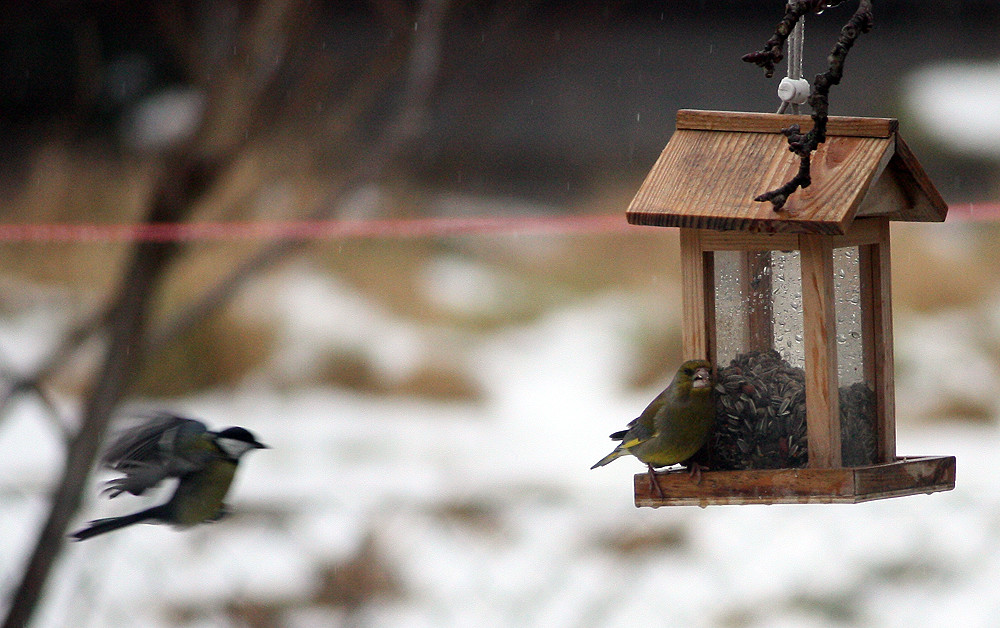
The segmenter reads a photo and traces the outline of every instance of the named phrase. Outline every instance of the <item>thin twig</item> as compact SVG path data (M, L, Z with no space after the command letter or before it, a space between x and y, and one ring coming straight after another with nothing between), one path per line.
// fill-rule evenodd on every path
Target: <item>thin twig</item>
M829 92L831 87L840 83L847 55L860 34L869 32L873 24L872 0L860 0L858 8L844 27L828 57L829 68L826 72L816 75L812 84L812 92L808 101L812 109L813 129L804 135L796 124L782 130L788 139L789 150L800 157L800 168L793 178L780 187L757 196L754 200L761 202L771 201L774 211L781 210L790 195L798 189L807 187L811 184L810 159L812 152L825 141L829 107ZM763 50L748 54L743 59L763 67L767 76L773 76L774 64L782 59L782 46L799 18L809 12L816 12L839 3L819 0L801 0L787 5L785 18L779 24L775 35L768 41Z
M93 314L67 332L57 346L49 352L45 359L28 374L9 377L10 381L0 396L0 422L7 414L8 405L19 395L37 389L58 370L92 337L106 330L106 326L110 313L110 305L104 305L101 310Z
M789 2L786 6L786 13L775 29L775 33L765 44L761 50L748 53L742 57L743 61L757 65L764 69L766 78L774 77L775 65L784 58L783 48L786 41L791 34L797 22L804 14L822 11L828 4L823 0L800 0Z

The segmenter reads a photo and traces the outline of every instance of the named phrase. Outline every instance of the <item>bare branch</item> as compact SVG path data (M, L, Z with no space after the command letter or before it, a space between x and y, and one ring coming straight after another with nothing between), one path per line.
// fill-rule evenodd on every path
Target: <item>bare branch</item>
M7 628L22 628L30 619L52 567L64 544L66 528L79 506L98 448L114 412L141 367L145 352L146 322L151 301L160 282L180 249L176 242L146 242L137 245L128 263L117 293L106 314L79 331L82 338L98 327L106 328L109 338L100 372L86 402L79 429L69 443L62 475L52 497L50 510L16 591L3 626ZM248 87L249 93L242 96L239 107L230 108L230 102L211 102L198 133L169 159L159 178L146 220L147 224L170 224L184 221L207 190L212 187L257 130L249 126L256 113L257 103L275 75L251 72L260 82ZM277 1L258 5L255 22L248 28L250 58L258 62L268 57L262 50L276 41L288 44L281 30L289 26L292 2ZM234 94L230 85L219 85L211 98L219 98ZM240 83L241 74L228 73L228 82Z
M416 28L407 71L407 81L401 103L393 120L388 123L386 130L356 162L354 168L327 193L325 197L306 218L309 220L319 220L331 216L352 193L378 179L388 166L394 162L422 132L427 106L439 75L441 39L450 0L426 0L417 16ZM199 298L153 333L148 340L150 351L155 351L189 330L206 316L232 298L248 279L294 253L304 246L306 241L301 239L285 238L271 243L241 262Z
M742 57L743 61L757 65L765 70L765 78L773 77L775 67L784 57L783 51L784 45L801 16L811 12L816 12L825 8L826 4L823 0L801 0L788 3L785 14L775 30L775 34L767 41L761 50L748 53Z
M813 129L803 135L796 124L782 131L788 139L789 150L801 158L799 172L783 186L757 196L754 200L761 202L771 201L774 211L781 210L790 195L800 188L808 187L811 183L810 168L810 154L825 140L829 106L829 92L831 87L840 83L847 55L860 34L869 32L873 25L872 0L860 0L858 8L844 27L828 57L828 70L814 78L809 103L812 109ZM764 68L768 77L773 74L773 64L781 59L781 47L799 17L809 11L815 11L840 3L822 2L815 0L803 0L789 3L785 17L779 25L778 31L763 50L745 56L743 60L755 63ZM791 19L787 32L783 27Z
M395 120L386 125L386 130L368 150L363 152L348 175L332 188L307 218L320 219L333 215L351 193L375 180L421 133L426 107L437 81L443 24L450 3L442 0L426 1L416 18L404 95ZM285 239L272 243L242 262L192 304L148 336L149 354L155 353L171 340L187 331L234 295L247 279L297 251L305 244L301 240ZM0 415L19 394L39 389L43 382L51 377L90 339L107 330L114 304L110 303L66 334L63 340L33 372L11 380L0 393ZM262 121L252 108L241 107L242 114L225 113L228 123L212 122L211 129L201 128L200 139L191 143L201 152L218 152L228 144L227 154L234 157L255 135L241 129L260 129ZM289 34L280 35L282 27L287 31L296 28L290 2L279 2L279 9L260 14L267 20L265 25L247 29L256 41L242 45L242 49L257 51L254 56L266 64L268 57L261 52L272 39L289 39ZM210 102L234 91L230 88L218 87ZM261 99L268 97L266 87L258 87L254 90ZM178 28L176 15L161 18ZM227 75L233 80L242 80L242 73L231 72ZM214 149L205 149L206 143L214 144ZM247 73L256 74L251 68L245 68ZM213 120L213 110L206 117ZM191 50L184 49L182 56Z
M99 376L87 401L79 429L69 443L63 473L52 497L50 510L11 604L3 628L26 626L41 595L45 581L63 545L66 527L79 506L89 473L111 416L141 364L141 342L149 303L160 278L179 248L175 243L143 242L136 247L109 315L109 342ZM178 222L191 208L191 194L198 195L205 173L201 164L189 161L180 163L162 179L147 220L151 223Z
M170 337L184 331L233 294L246 278L294 251L302 242L283 238L242 263L206 295L155 335L146 334L146 321L152 296L179 249L177 243L143 242L136 246L116 298L104 314L76 331L40 372L46 374L59 363L54 358L75 347L98 329L107 329L110 338L101 371L87 402L79 430L69 443L63 474L53 496L51 508L10 606L3 628L21 628L28 623L50 571L62 547L67 524L76 511L100 443L114 411L141 366L143 357ZM241 72L223 73L225 83L242 83L249 94L239 92L234 84L218 85L211 95L209 111L198 133L179 154L175 164L163 171L146 223L170 223L183 221L196 203L248 141L259 118L259 101L266 97L273 74L254 72L260 68L243 67ZM398 113L375 144L358 160L353 170L310 215L313 219L333 214L346 194L374 180L422 133L427 105L438 75L443 27L449 4L447 0L427 0L422 6L415 23L406 86ZM269 58L267 48L275 41L285 42L293 3L278 1L257 6L256 23L248 27L243 58L266 63ZM261 82L245 84L248 74ZM238 106L228 97L236 95Z
M48 379L72 357L82 345L94 336L104 330L110 314L109 310L110 306L106 306L100 311L92 315L66 333L60 342L47 356L44 361L29 374L11 377L8 385L0 396L0 419L4 416L9 405L20 394L35 390L39 390L43 382Z

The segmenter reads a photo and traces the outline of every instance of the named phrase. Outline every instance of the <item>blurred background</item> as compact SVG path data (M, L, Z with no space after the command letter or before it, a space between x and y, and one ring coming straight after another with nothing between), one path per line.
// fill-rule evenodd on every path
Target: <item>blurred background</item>
M782 15L783 1L470 1L50 2L6 5L0 24L0 526L0 609L14 597L62 477L68 444L80 428L95 439L135 412L169 408L218 426L244 425L274 448L247 458L229 498L233 515L186 532L145 525L60 549L33 616L35 626L644 626L994 626L1000 619L993 582L1000 573L1000 494L988 466L1000 449L1000 261L997 256L1000 163L1000 5L986 0L878 0L873 32L862 36L848 57L844 81L831 92L831 115L892 117L952 209L947 223L893 225L898 451L904 455L958 455L958 486L953 492L857 505L634 509L631 476L643 468L632 458L593 472L586 469L609 449L605 435L625 425L666 384L680 360L678 243L675 230L624 226L624 209L671 134L677 108L775 111L777 82L739 58L764 44ZM824 71L826 55L857 3L848 2L806 19L805 77ZM240 227L327 219L380 222L364 237L305 228L298 239ZM98 500L100 473L89 478L71 527L164 499ZM476 233L412 232L403 219L502 217L514 228ZM216 224L215 235L172 242L137 241L120 225ZM623 223L573 221L613 214ZM105 382L117 366L123 382Z

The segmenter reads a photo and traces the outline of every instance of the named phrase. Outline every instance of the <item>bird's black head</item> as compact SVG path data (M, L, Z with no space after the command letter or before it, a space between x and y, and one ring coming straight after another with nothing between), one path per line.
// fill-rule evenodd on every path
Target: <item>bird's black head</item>
M258 442L252 433L244 428L240 427L230 427L216 433L215 438L216 443L227 455L237 459L243 454L252 449L261 449L268 448L268 446Z

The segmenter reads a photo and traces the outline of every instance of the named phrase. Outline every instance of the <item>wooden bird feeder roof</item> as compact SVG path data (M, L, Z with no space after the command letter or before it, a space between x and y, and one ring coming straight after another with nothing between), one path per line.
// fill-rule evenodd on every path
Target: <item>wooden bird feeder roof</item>
M810 116L687 110L679 110L675 132L629 206L626 218L630 224L765 232L845 234L856 217L881 216L900 221L944 221L948 207L898 132L898 120L881 118L829 117L826 139L813 154L811 162L812 185L791 194L782 211L773 211L771 203L754 201L755 196L784 184L796 174L801 159L790 151L782 129L797 123L804 133L813 127Z

